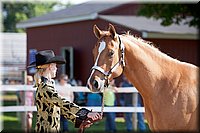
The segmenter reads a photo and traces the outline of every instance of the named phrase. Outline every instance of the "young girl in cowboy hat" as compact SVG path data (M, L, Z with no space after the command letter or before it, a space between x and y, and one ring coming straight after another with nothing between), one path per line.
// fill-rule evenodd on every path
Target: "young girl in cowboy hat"
M57 69L56 64L64 64L65 62L64 58L57 56L55 56L53 51L49 50L44 50L46 51L39 51L36 55L36 61L32 63L29 67L31 67L35 66L37 70L37 71L34 76L35 82L36 88L37 86L36 95L37 119L36 126L35 128L36 132L60 132L60 114L64 115L64 117L68 119L75 124L75 127L89 127L93 122L98 120L102 118L101 117L99 113L92 112L87 109L83 108L80 107L73 103L66 100L59 95L56 90L54 85L54 81L53 79L56 75Z

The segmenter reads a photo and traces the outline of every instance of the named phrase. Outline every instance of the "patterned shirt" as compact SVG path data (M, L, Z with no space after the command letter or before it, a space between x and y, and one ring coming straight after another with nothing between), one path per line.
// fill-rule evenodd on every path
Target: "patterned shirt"
M82 120L86 119L89 110L83 108L81 109L80 107L73 103L68 101L62 97L58 94L54 87L54 83L49 81L46 78L42 77L42 81L39 85L36 92L36 97L37 117L36 126L35 128L36 132L60 132L60 115L62 115L69 120L74 123L75 123L75 127L79 127L82 121Z

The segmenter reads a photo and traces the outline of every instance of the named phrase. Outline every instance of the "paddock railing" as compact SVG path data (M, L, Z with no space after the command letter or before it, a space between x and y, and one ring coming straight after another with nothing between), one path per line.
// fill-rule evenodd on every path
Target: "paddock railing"
M0 90L1 94L3 94L3 92L11 92L28 91L36 91L36 88L32 88L34 87L31 85L1 85L1 89ZM135 113L140 112L145 112L144 107L136 107L137 103L134 107L134 104L133 107L116 106L112 107L104 107L104 112L131 112ZM29 106L23 105L25 106L1 106L0 108L0 112L22 112L33 111L37 111L36 108L36 106ZM56 86L55 88L58 90L64 91L81 92L90 92L90 91L87 87L83 86L79 86L65 87L57 85ZM116 92L114 93L133 93L133 102L137 102L137 96L138 92L136 88L134 87L118 87ZM91 109L94 111L100 112L101 111L101 107L99 106L100 107L94 106L96 107L90 106L86 106L85 108Z
M132 107L118 106L108 107L104 107L104 112L119 112L123 113L127 112L131 112L133 113L132 117L133 121L133 128L136 129L137 129L137 113L140 112L145 112L145 111L144 107L137 107L137 102L138 92L135 87L124 87L120 88L117 88L115 93L132 93L133 95L132 102L133 100L133 105ZM26 115L28 111L37 111L36 108L36 106L27 106L24 104L26 100L25 93L23 93L23 97L22 98L23 102L21 103L24 105L8 106L1 106L0 109L0 113L9 112L18 112L16 113L22 112L23 115L21 117L22 124L22 128L25 132L27 130L26 117L28 115ZM32 88L34 87L31 85L1 85L0 94L2 94L6 92L21 92L32 91L36 91L36 88ZM87 87L83 86L65 87L57 85L56 84L56 88L59 92L62 91L83 92L89 92L91 93L89 89ZM86 106L85 108L92 110L96 112L101 112L101 106Z

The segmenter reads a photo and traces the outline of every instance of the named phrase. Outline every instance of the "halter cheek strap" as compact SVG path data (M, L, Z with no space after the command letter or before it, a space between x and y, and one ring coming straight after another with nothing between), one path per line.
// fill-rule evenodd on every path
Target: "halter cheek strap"
M123 67L124 70L125 64L124 56L125 54L125 47L123 43L121 41L120 37L118 35L119 42L119 46L121 53L121 63Z

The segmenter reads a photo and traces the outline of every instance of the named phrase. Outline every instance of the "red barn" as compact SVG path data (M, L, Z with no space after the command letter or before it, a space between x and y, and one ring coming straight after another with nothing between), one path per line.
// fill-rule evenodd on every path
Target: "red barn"
M159 20L148 19L144 17L140 17L136 15L139 8L141 4L131 3L106 3L108 4L100 3L92 3L88 2L83 4L71 6L71 7L58 11L52 12L39 17L32 18L24 22L19 23L17 26L20 28L26 28L27 34L27 52L28 56L27 65L29 62L29 50L34 49L38 50L51 49L58 55L64 55L68 63L62 67L61 71L68 74L70 78L81 79L85 85L89 75L93 62L92 50L96 41L97 40L93 34L93 25L97 24L99 28L103 29L107 29L109 23L111 23L115 26L118 33L121 34L131 30L131 34L136 34L147 40L152 41L160 50L169 55L180 60L195 64L197 65L198 57L197 58L198 37L198 33L197 29L182 24L180 25L173 25L166 27L161 26Z

